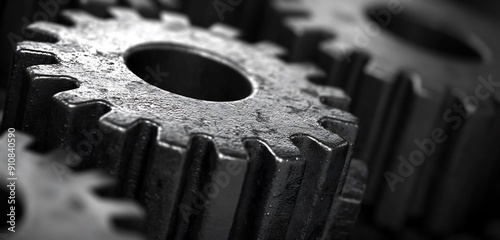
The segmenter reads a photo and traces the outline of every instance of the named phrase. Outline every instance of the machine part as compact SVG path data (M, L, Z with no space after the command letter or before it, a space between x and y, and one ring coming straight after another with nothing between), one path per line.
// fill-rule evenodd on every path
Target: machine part
M483 18L444 1L323 0L309 1L272 0L266 22L270 23L264 31L262 38L272 40L290 50L289 61L313 61L329 74L323 84L338 86L344 89L352 98L352 113L360 118L360 127L365 130L360 133L355 157L368 161L370 174L365 203L374 207L376 223L399 232L411 218L423 219L434 234L445 234L459 228L473 205L472 192L483 195L493 169L488 167L498 156L498 152L482 139L497 141L500 135L495 122L498 116L497 83L495 79L499 72L497 55L500 51L498 27ZM410 156L415 157L422 149L415 143L430 139L435 135L447 136L444 144L435 143L435 152L422 154L425 163L417 163L401 175L396 189L389 189L386 172L398 173ZM443 127L444 133L434 131L438 127ZM479 169L486 170L478 175Z
M52 0L40 1L18 0L3 0L0 4L0 35L2 36L0 39L0 47L2 51L2 55L0 57L0 88L4 89L6 88L9 72L11 68L11 64L15 49L16 43L23 40L29 40L33 37L33 33L26 31L26 27L32 22L44 20L45 21L54 20L60 10L74 5L73 1L69 0Z
M155 18L159 17L159 7L154 0L79 0L77 8L85 11L99 17L104 18L108 17L108 13L107 8L114 6L122 6L134 8L137 11L143 16L149 18Z
M10 131L3 134L0 140L2 144L0 151L0 156L2 167L0 172L2 199L6 199L15 192L13 205L1 204L9 209L14 206L15 222L15 232L8 232L6 240L29 239L41 239L62 240L66 239L85 240L90 239L103 240L107 239L122 240L146 239L137 232L133 232L129 229L117 228L116 222L127 222L138 224L144 216L144 211L137 205L129 201L110 200L99 197L94 191L99 188L108 187L114 181L97 172L75 173L65 165L67 151L60 150L44 155L33 152L28 149L32 139L24 133ZM5 186L12 185L14 189Z
M337 195L334 201L331 212L329 216L331 219L323 234L323 239L334 239L339 240L344 239L348 240L356 222L358 214L361 209L361 204L366 186L366 180L368 173L368 171L365 163L359 160L353 159L345 182L344 188L341 195Z
M119 0L79 0L77 1L78 5L78 8L90 13L93 15L100 17L105 17L107 13L107 8L111 6L115 6L119 4Z
M206 1L188 0L186 1L182 1L179 9L187 14L193 25L208 27L216 23L223 23L237 28L241 30L241 38L247 41L255 42L262 24L268 24L266 23L262 23L265 6L267 1L263 0L254 0L250 1L242 0L222 0Z
M114 18L103 21L77 10L62 14L75 24L71 27L44 22L34 23L29 29L58 42L23 42L18 45L8 96L8 107L4 116L4 127L18 126L49 146L68 145L85 157L83 167L96 166L106 170L119 180L122 194L137 199L146 207L149 239L187 239L280 239L287 238L302 239L321 238L324 227L334 225L328 217L335 196L342 194L357 133L357 120L344 110L350 101L343 91L311 82L321 77L321 72L312 66L284 63L276 57L282 50L268 43L249 45L233 39L237 32L223 25L214 25L209 31L190 26L186 17L172 13L162 13L161 21L145 20L131 10L115 7L109 11Z

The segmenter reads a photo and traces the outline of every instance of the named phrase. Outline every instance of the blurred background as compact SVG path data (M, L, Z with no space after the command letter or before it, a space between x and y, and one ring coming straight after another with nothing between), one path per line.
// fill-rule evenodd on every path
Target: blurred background
M352 112L361 118L360 136L355 156L367 162L371 174L367 183L367 191L357 223L352 232L351 240L377 239L428 240L434 239L459 240L500 240L500 152L497 148L499 131L498 100L492 104L495 113L486 116L490 125L480 130L481 121L470 123L471 128L451 135L453 142L439 149L440 155L432 158L433 164L426 163L417 169L419 176L412 176L412 184L397 186L405 189L388 193L384 171L391 168L397 170L397 158L401 153L396 145L406 138L414 139L411 131L423 131L406 119L412 115L404 111L404 105L418 100L406 100L405 94L412 95L408 82L401 80L387 88L378 86L371 88L370 91L391 92L387 101L379 100L383 94L354 91L349 82L356 75L363 74L363 68L354 65L363 62L364 54L370 55L370 45L367 52L347 52L354 58L354 63L338 63L323 56L318 46L326 39L342 34L338 32L333 33L319 28L301 31L288 27L286 20L291 17L306 17L312 12L301 7L299 1L247 0L229 2L220 0L224 9L222 16L215 6L220 1L188 0L12 0L0 0L0 110L2 108L16 42L30 39L24 28L32 22L42 20L64 23L59 16L60 11L67 9L83 9L102 19L109 17L106 9L110 6L124 6L137 9L144 18L158 19L162 10L179 12L188 15L193 24L205 28L220 21L242 30L241 39L250 42L265 40L275 42L287 49L289 54L283 57L284 61L297 62L309 61L321 66L326 71L341 71L345 82L321 82L344 88L351 96L353 101ZM428 4L436 4L435 11L423 14L433 19L440 13L444 16L453 9L460 9L460 14L473 16L493 27L488 38L500 40L500 0L473 1L469 0L435 0ZM462 139L486 139L490 142L481 143L463 153L456 151L463 146ZM347 1L337 1L339 12L331 11L344 19L352 18L344 8L357 7ZM378 113L395 111L397 116L393 119L387 116L377 117ZM422 38L419 31L408 30L408 38ZM330 8L322 1L309 0L319 8ZM349 71L330 69L331 61L337 66L350 69ZM452 97L444 97L446 102L463 100L452 94ZM455 154L483 157L463 159ZM500 69L500 63L493 63L490 69ZM383 103L371 106L368 99ZM377 152L377 157L370 156L369 151ZM445 105L438 105L439 110L447 109ZM377 128L383 128L383 132L375 133ZM473 72L472 75L479 75L485 72ZM450 15L457 18L457 23L461 15ZM392 43L382 43L387 45L389 50ZM290 7L278 7L285 3ZM338 31L350 31L341 27ZM500 52L492 52L493 58ZM394 105L400 102L403 106ZM433 122L433 126L441 124ZM485 27L479 24L477 28ZM416 2L425 0L412 0Z

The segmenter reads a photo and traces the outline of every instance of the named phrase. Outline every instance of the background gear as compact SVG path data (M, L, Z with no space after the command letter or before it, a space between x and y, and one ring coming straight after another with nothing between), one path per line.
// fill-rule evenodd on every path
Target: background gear
M15 137L9 137L9 133L4 133L0 140L2 144L0 151L2 169L0 173L3 194L5 188L10 182L7 178L17 178L15 185L16 201L15 207L16 211L16 233L8 232L7 239L11 240L24 239L45 239L58 240L69 239L82 240L93 239L100 240L109 239L132 240L145 239L136 232L122 228L116 229L116 222L126 220L137 225L143 216L143 211L139 206L128 201L108 200L96 196L94 191L99 188L108 187L112 183L110 179L97 172L73 173L65 164L69 154L65 151L56 151L43 155L27 150L31 143L30 138L23 133L14 132ZM14 175L9 175L10 171L7 167L9 154L7 138L15 140L14 149L15 156Z
M298 1L276 0L270 2L270 11L265 22L269 23L262 38L273 40L290 50L289 61L312 61L329 73L324 84L342 87L352 98L352 112L360 118L361 134L355 156L368 162L370 171L370 177L364 204L371 206L374 223L396 232L402 232L406 226L416 222L427 231L439 236L444 236L461 228L470 214L474 213L488 191L486 186L493 182L492 174L498 169L498 152L491 144L498 141L500 137L497 120L499 115L497 91L489 86L499 73L496 56L500 51L498 29L491 21L446 2L430 1L370 1L366 0L346 1ZM448 137L444 143L425 144L425 160L422 165L411 167L394 191L389 188L387 173L398 173L409 157L414 157L422 148L422 141L432 138L436 129Z
M92 148L82 168L99 166L118 179L121 187L120 194L139 199L147 209L148 235L151 239L181 239L186 237L210 239L244 238L264 238L277 239L287 237L306 239L328 236L322 229L333 224L328 216L335 197L341 194L348 171L357 131L356 119L344 110L350 100L338 89L313 84L308 78L315 80L321 76L319 71L307 65L286 65L273 56L282 51L266 42L250 46L232 38L237 32L220 24L208 31L190 26L184 17L174 14L162 14L162 21L145 20L131 10L116 8L110 10L115 19L101 20L79 11L68 12L64 14L75 26L69 27L40 21L30 26L41 42L23 42L18 45L3 127L18 126L49 146L66 145L78 151L84 151L82 141L87 141L86 148ZM347 210L351 219L355 217L357 210ZM223 79L242 82L238 86ZM358 208L357 204L347 204L346 208Z

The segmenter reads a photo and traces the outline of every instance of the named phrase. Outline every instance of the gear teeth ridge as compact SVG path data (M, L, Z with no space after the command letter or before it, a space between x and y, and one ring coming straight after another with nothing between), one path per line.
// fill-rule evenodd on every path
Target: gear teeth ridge
M429 229L438 234L446 235L455 230L457 226L462 226L466 221L466 216L462 215L458 216L454 214L462 209L470 209L480 203L473 198L464 198L460 196L485 196L488 190L482 187L491 182L496 170L492 168L499 157L499 153L496 148L499 138L498 132L499 106L494 97L480 100L478 96L472 97L465 92L453 88L452 96L459 107L467 115L459 125L452 125L447 134L448 138L445 143L446 147L452 150L443 155L440 168L441 178L437 181L433 181L431 192L428 197L432 204L425 219ZM475 98L477 102L470 101ZM468 184L472 181L476 184Z
M250 238L279 239L284 237L286 233L286 227L291 216L296 199L304 169L304 162L296 158L292 158L288 159L279 157L266 143L258 139L246 139L245 142L249 157L249 164L246 175L245 183L243 187L243 192L231 234L231 238L240 239L245 237Z
M52 72L56 72L60 69L60 64L54 64L50 65L36 65L28 68L27 70L29 81L29 89L26 98L26 103L23 115L22 128L31 130L26 132L33 135L34 135L36 140L42 143L46 143L46 137L51 118L50 113L51 106L53 105L53 96L58 93L78 88L78 82L74 79L62 76L46 75L46 73Z
M188 17L186 15L168 11L163 11L160 13L160 17L161 21L162 21L169 24L176 24L181 25L186 27L190 25L190 21Z
M31 31L35 34L34 37L35 39L39 39L44 42L50 42L54 43L64 38L64 36L68 34L70 30L69 29L69 28L63 25L50 22L40 21L28 25L27 29Z
M228 25L221 23L216 23L212 25L211 25L209 29L212 33L229 38L238 38L241 36L241 32L237 29Z
M284 23L285 29L285 39L279 41L288 46L289 52L288 60L294 62L309 61L315 58L319 44L324 41L333 37L333 35L327 32L323 26L304 17L292 17L290 18L286 18Z
M294 15L308 15L309 13L307 12L306 7L303 2L304 1L288 1L281 0L277 1L271 1L271 2L273 9L277 9L280 13L287 15L285 16Z
M390 160L389 156L393 148L397 143L396 137L398 133L398 129L407 121L403 117L408 114L408 106L411 106L412 102L416 97L411 79L401 75L386 91L381 97L380 103L378 105L377 114L372 122L371 132L365 134L367 137L361 145L365 146L365 151L361 157L369 159L368 163L370 167L371 173L369 178L370 186L367 190L366 197L365 197L367 204L373 203L378 196L377 189L382 180L378 177L386 170L385 168Z
M350 165L346 181L346 185L343 186L341 195L337 195L331 208L328 220L325 227L325 230L321 239L326 240L330 239L347 240L355 225L357 217L361 208L361 204L366 186L365 182L366 182L368 171L367 167L364 162L356 159L353 159Z
M207 238L210 239L216 235L222 238L229 238L230 231L238 208L248 163L246 159L237 159L224 155L218 150L212 137L205 135L198 134L192 136L188 147L186 159L190 165L187 175L183 196L178 209L178 217L177 230L174 239L196 238L201 239ZM212 229L218 229L216 234Z
M121 187L113 194L138 199L145 205L148 212L147 216L152 224L147 226L149 237L167 236L172 232L174 215L176 211L177 201L180 197L183 179L185 175L187 163L184 159L184 153L180 148L161 141L160 132L166 130L149 121L132 117L129 113L124 113L115 107L109 107L106 103L94 101L85 103L67 103L59 110L54 110L56 116L65 116L55 124L58 127L63 126L67 127L58 131L61 136L73 136L72 139L66 139L62 141L78 151L79 144L83 141L89 142L94 149L91 156L83 161L85 169L91 166L103 169L117 179ZM78 124L75 119L79 119L83 116L91 116L90 126ZM66 102L63 97L61 103Z
M141 20L143 19L138 12L132 9L123 7L119 7L113 6L108 9L109 14L113 17L121 21L136 21Z
M17 48L12 71L12 76L9 80L9 89L7 94L6 105L2 123L2 128L5 130L10 127L22 128L23 117L26 106L25 106L27 99L27 91L29 88L29 76L26 71L27 67L44 64L58 64L58 59L53 54L43 51L51 44L41 43L31 43L20 44ZM33 48L39 46L44 47L42 51L35 50Z
M68 100L60 95L64 95L71 91L62 92L54 96L55 100L50 109L51 119L49 129L47 136L48 146L63 146L70 147L73 151L78 153L82 158L81 164L76 168L85 169L97 166L93 149L103 141L105 131L99 128L97 121L101 116L110 111L109 105L100 101L92 101L75 103L67 101ZM88 122L77 121L84 117L87 118Z
M49 42L37 41L22 41L17 44L16 49L17 52L21 51L25 51L38 52L41 54L49 54L53 56L54 58L53 63L55 63L59 61L55 53L59 52L58 51L57 45ZM39 65L41 64L36 64Z
M139 198L140 192L143 186L144 176L151 152L158 142L157 138L159 130L158 125L149 121L139 119L135 121L119 122L118 124L115 120L117 116L115 115L116 111L112 110L99 119L99 127L102 132L106 133L102 138L102 146L96 146L101 160L96 164L101 168L109 172L119 180L121 188L119 194L135 199Z
M332 133L338 135L349 144L349 149L344 166L340 179L338 191L342 191L344 185L347 180L347 176L351 162L350 160L354 157L354 148L356 143L359 130L357 121L353 121L344 119L337 119L330 117L322 117L318 122L319 124ZM342 192L338 193L342 195Z
M267 55L272 56L279 58L284 57L286 54L286 50L283 48L271 42L265 41L261 42L258 42L253 45L255 49L257 49L262 52L262 53Z
M349 45L334 39L330 39L319 44L319 50L316 62L321 68L327 70L327 77L325 83L323 84L340 87L349 93L354 92L356 87L355 84L361 78L365 68L369 61L369 55L353 45Z
M294 142L301 151L306 162L303 178L294 208L292 217L288 227L287 238L312 239L320 237L322 233L314 230L323 228L332 203L339 186L339 178L335 179L334 176L341 176L345 165L345 160L348 154L349 144L344 141L340 141L334 146L324 144L317 139L310 136L301 136L299 135L292 138Z
M337 88L327 87L318 84L325 76L324 72L318 68L311 64L297 63L293 64L289 64L290 68L295 69L298 75L310 81L310 83L307 83L307 87L301 89L304 93L316 98L322 103L332 108L336 108L344 110L348 110L350 103L350 99L348 95L342 90Z
M81 25L93 22L98 22L99 20L98 18L87 12L82 10L66 10L61 13L62 17L66 20L73 24L80 25Z

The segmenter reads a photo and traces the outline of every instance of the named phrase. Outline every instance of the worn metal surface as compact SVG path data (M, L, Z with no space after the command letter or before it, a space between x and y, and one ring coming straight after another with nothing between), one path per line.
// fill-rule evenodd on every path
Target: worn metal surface
M372 1L364 0L346 1L336 0L298 1L276 0L270 2L270 13L265 21L269 23L262 37L279 43L290 50L289 61L313 61L329 74L323 83L341 87L352 97L352 112L360 118L359 148L355 156L367 161L370 166L370 175L365 204L375 206L374 218L377 223L392 230L399 231L412 219L420 219L426 223L428 229L438 235L446 234L458 229L476 204L471 195L484 196L493 168L488 168L498 157L498 152L488 144L499 139L500 133L495 122L498 115L498 79L498 55L500 51L498 27L486 18L444 1ZM415 166L396 186L396 190L391 190L385 175L388 171L396 174L401 168L401 157L406 159L420 149L415 140L431 139L436 128L442 129L447 140L443 143L436 143L436 150L426 155L423 165Z
M105 177L102 173L96 172L73 173L65 164L68 152L60 150L51 152L47 154L38 154L27 149L33 141L28 135L15 131L14 136L8 137L8 133L4 133L0 139L2 143L0 154L2 167L0 173L2 188L9 196L9 190L6 186L10 183L8 178L16 178L15 185L15 199L16 225L15 232L8 232L6 239L12 240L23 239L50 239L54 240L73 239L83 240L88 239L102 240L107 239L119 239L136 240L145 238L138 233L129 229L124 229L122 225L117 227L116 220L127 221L132 225L138 225L144 216L144 211L136 204L129 201L105 199L97 196L95 190L110 186L113 182L110 177ZM7 138L15 140L14 144L14 151L8 151ZM8 161L8 156L14 156L15 161ZM8 163L14 163L13 168L7 168ZM16 175L10 175L11 169Z
M333 239L337 240L346 239L350 239L354 227L359 213L361 209L362 202L366 186L366 180L368 176L368 170L365 163L359 160L353 159L350 166L345 184L344 183L342 194L336 196L329 216L330 220L323 234L322 239Z
M341 90L312 83L308 78L318 79L322 72L308 65L287 65L274 56L282 50L268 43L249 45L233 39L236 31L217 24L209 31L191 27L183 16L164 12L161 21L143 19L131 10L115 8L110 11L114 19L100 20L82 12L74 11L63 14L76 25L69 27L43 22L33 24L29 28L43 36L39 42L21 42L18 47L3 128L15 126L33 134L48 146L66 145L85 153L82 168L97 166L106 170L118 179L121 187L120 194L138 199L146 207L148 220L148 237L152 239L174 239L193 238L200 239L255 238L276 239L283 238L308 239L322 236L324 227L332 224L328 217L335 194L342 194L342 187L346 178L357 133L357 120L344 110L350 101ZM232 81L247 83L233 87ZM193 88L194 83L201 83L202 89Z

